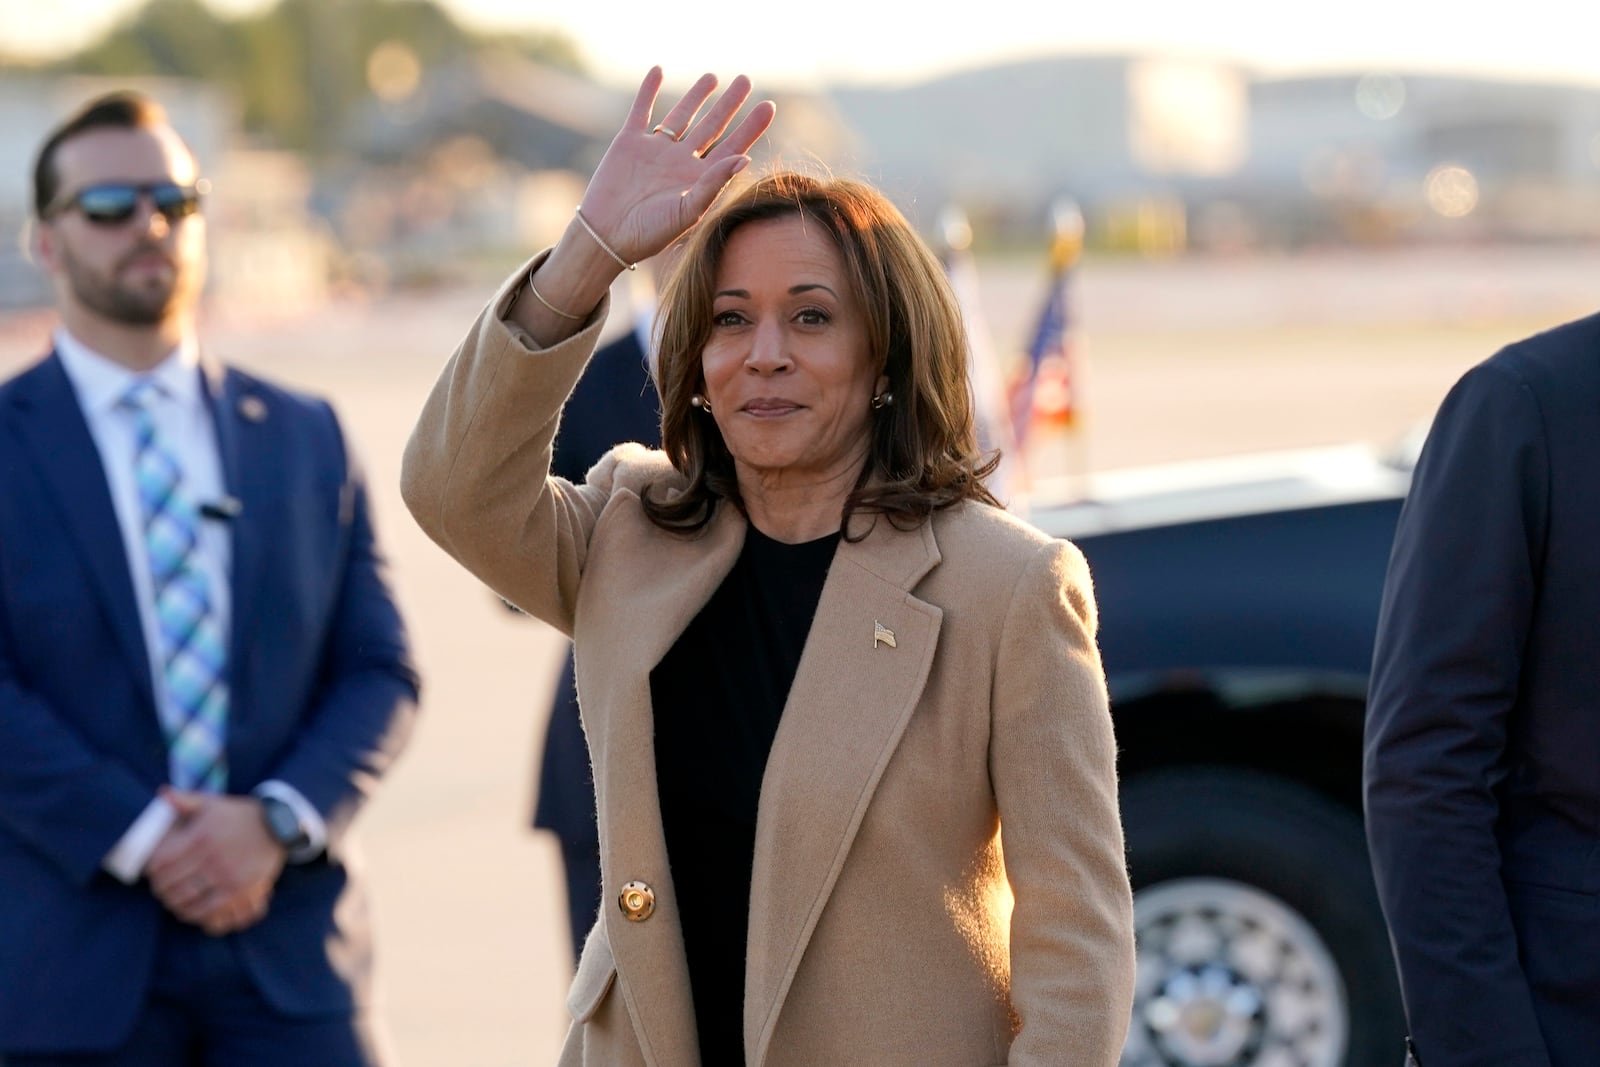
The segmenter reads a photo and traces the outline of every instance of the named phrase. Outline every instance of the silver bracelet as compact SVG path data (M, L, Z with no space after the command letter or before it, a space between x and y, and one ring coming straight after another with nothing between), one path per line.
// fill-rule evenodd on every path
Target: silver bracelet
M533 282L533 277L531 273L528 279L528 288L536 300L556 315L569 320L581 321L585 316L572 314L557 307L549 301L538 291Z
M608 244L601 237L584 216L581 210L581 204L574 208L576 219L599 246L604 251L620 266L627 270L632 271L636 270L638 263L630 263L625 260Z

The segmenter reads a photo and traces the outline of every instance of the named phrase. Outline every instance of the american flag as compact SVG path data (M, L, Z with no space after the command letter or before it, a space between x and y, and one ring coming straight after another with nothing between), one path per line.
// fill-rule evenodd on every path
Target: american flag
M1075 205L1066 204L1057 207L1050 265L1050 285L1027 352L1027 376L1013 395L1012 420L1021 439L1035 429L1069 430L1076 428L1082 415L1077 387L1074 345L1075 327L1072 302L1074 271L1082 246L1083 220Z

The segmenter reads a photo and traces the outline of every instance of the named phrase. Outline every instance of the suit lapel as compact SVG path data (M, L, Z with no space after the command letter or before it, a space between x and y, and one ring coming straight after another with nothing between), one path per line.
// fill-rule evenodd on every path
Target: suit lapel
M650 1067L695 1067L699 1063L695 1019L678 911L662 829L656 773L650 673L729 574L743 544L747 524L736 508L723 504L704 533L691 539L664 534L640 514L608 516L618 522L599 547L608 557L588 560L576 622L577 671L581 712L591 742L602 840L602 919L630 1014L636 1022L641 1048ZM616 894L622 883L642 880L656 891L656 913L644 922L627 922L617 907ZM603 649L592 668L582 653L587 649Z
M227 493L240 506L229 527L231 545L229 671L231 677L230 716L236 723L247 710L245 703L250 690L239 674L246 662L257 614L254 603L262 566L264 524L269 503L259 492L263 477L271 470L272 460L262 430L268 419L268 406L253 390L248 377L226 370L208 355L202 358L203 379L213 418L222 475Z
M943 612L908 592L940 559L930 523L902 532L880 517L870 534L859 543L842 542L830 570L766 768L760 802L752 883L745 998L745 1043L752 1067L763 1063L784 998L878 782L922 694L938 637Z
M84 559L131 672L148 703L154 704L150 669L125 548L102 461L73 388L58 358L53 355L19 384L12 400L20 435L61 513L68 539Z

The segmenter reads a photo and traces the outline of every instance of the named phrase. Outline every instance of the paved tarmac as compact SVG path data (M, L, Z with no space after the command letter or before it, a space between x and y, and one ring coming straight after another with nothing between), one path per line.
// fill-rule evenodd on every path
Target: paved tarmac
M383 1026L400 1067L503 1067L551 1063L565 1028L564 989L571 970L555 844L527 829L533 767L563 640L542 624L514 616L420 533L400 504L397 483L402 444L435 376L490 289L482 291L393 295L284 316L240 306L212 309L207 344L225 358L332 397L367 468L379 528L425 680L425 710L413 744L359 824L373 889ZM1294 260L1198 260L1160 265L1107 262L1086 273L1080 297L1088 330L1088 419L1073 462L1099 469L1273 447L1393 440L1429 416L1456 375L1509 340L1593 309L1600 250L1489 250L1375 256L1331 255ZM1022 345L1041 290L1039 275L1030 267L993 267L984 272L986 313L1001 344ZM51 320L44 312L0 315L0 377L45 349Z

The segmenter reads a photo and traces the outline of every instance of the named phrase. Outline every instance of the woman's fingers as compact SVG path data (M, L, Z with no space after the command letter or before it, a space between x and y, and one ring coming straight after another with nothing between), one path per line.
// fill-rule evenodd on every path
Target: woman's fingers
M724 91L707 114L686 133L685 141L697 155L704 155L720 138L751 93L751 83L747 77L740 75Z
M671 137L674 141L682 141L693 123L696 115L717 86L718 80L714 74L707 73L702 75L667 113L653 129L660 128L662 135Z
M751 89L749 80L740 75L691 134L694 155L702 157L702 171L679 201L683 230L690 228L707 212L733 177L746 167L750 161L746 153L772 124L776 109L771 101L760 101L728 137L721 136L749 97Z
M708 161L716 161L731 155L745 155L773 123L776 109L772 101L762 101L756 105L731 133L707 153L705 157Z
M725 155L711 163L681 199L683 230L689 229L708 211L729 181L749 163L748 158L743 156L731 157Z
M647 258L678 237L701 217L734 174L748 162L744 155L772 122L774 109L770 101L757 105L729 136L724 136L751 95L750 79L740 75L713 101L718 79L709 73L698 78L657 123L651 115L663 81L661 67L653 67L641 83L627 119L595 171L581 201L584 219L616 255L630 262Z
M625 123L625 127L643 130L648 128L651 112L664 77L663 69L658 65L653 66L642 81Z

